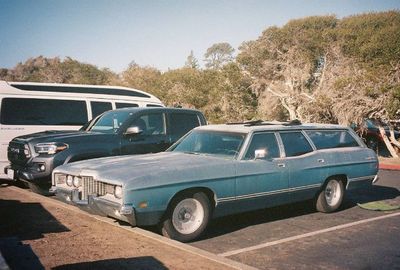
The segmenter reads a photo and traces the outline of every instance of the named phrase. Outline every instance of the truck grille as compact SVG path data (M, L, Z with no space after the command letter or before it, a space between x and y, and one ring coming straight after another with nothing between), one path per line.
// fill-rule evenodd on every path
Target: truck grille
M82 176L82 187L81 200L88 200L88 195L102 196L106 195L108 193L112 193L114 188L114 186L113 185L98 181L94 180L93 177Z
M28 145L22 142L14 141L14 140L9 143L9 145L7 149L7 154L8 160L12 163L19 164L17 165L22 165L26 164L30 156Z

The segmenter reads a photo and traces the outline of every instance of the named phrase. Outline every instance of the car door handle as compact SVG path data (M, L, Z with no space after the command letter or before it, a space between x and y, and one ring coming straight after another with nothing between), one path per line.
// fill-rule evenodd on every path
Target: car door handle
M324 163L326 161L323 159L318 159L316 160L320 163Z
M284 168L285 166L285 164L284 163L280 163L276 165L279 167Z

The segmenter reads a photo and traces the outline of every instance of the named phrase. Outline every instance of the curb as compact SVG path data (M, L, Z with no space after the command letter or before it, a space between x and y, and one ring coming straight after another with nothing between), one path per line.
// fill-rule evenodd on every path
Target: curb
M392 164L384 164L380 163L379 165L379 169L382 170L400 170L400 165Z
M245 270L258 270L258 269L248 265L223 257L217 255L207 251L173 240L143 229L137 227L133 227L129 225L121 225L117 223L114 219L110 218L92 215L82 210L75 206L71 205L34 193L30 191L26 191L17 187L13 186L9 186L10 189L17 192L30 195L37 198L44 200L49 203L77 213L82 214L96 220L122 229L131 232L160 243L166 245L179 249L212 261L216 263L224 265L230 267L234 269Z

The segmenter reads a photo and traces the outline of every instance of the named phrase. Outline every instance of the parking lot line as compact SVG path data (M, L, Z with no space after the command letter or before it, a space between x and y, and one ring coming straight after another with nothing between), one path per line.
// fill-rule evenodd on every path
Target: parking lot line
M344 224L324 229L303 234L268 242L257 245L244 248L230 251L218 254L218 255L223 257L227 257L235 255L242 253L256 250L292 241L321 234L329 232L347 228L363 224L380 220L397 216L400 216L400 211L395 213L389 214L377 217L362 220L354 222Z

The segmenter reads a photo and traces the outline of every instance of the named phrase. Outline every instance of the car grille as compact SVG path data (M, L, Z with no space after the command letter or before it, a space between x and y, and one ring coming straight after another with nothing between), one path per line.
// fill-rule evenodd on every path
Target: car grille
M98 181L94 180L93 177L89 177L85 176L83 177L82 178L82 187L81 200L88 200L88 195L102 196L106 195L108 193L112 193L114 188L114 186L113 185Z
M25 153L25 144L22 142L15 141L11 141L9 144L7 151L8 160L12 163L20 165L22 165L26 164L29 158Z

